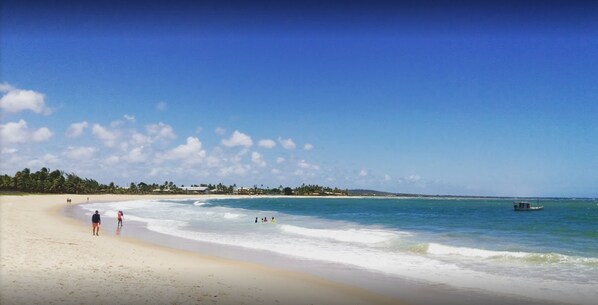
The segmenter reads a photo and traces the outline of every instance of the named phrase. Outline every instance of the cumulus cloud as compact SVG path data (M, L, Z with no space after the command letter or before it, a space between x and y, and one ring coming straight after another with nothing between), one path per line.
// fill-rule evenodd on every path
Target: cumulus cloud
M0 129L1 139L3 143L23 143L27 140L28 136L28 130L26 121L22 119L17 122L9 122L5 124L0 124Z
M171 140L176 138L176 136L174 132L172 127L170 125L160 122L157 124L152 124L146 125L146 129L150 135L154 136L155 139L162 140Z
M277 157L276 162L279 164L283 163L287 160L283 157Z
M33 140L37 142L46 141L50 139L53 135L53 131L52 133L47 127L43 127L33 132L32 137Z
M152 141L150 137L137 132L134 132L131 137L132 138L132 142L137 145L147 145L151 143Z
M0 83L0 92L2 93L6 93L13 90L15 90L17 89L13 86L7 83Z
M108 130L108 129L98 124L94 124L92 128L92 134L98 138L99 139L103 141L104 145L108 146L109 147L113 147L116 143L118 139L118 135L117 132Z
M258 146L270 149L276 146L276 142L270 139L263 139L258 142Z
M263 159L262 155L256 152L252 152L251 159L251 161L255 164L260 167L262 167L266 166L266 162Z
M63 153L63 155L70 159L77 160L87 160L91 159L96 151L97 150L93 147L68 147Z
M136 163L145 162L149 156L143 152L144 148L145 147L141 146L139 147L133 148L127 155L127 159L129 162Z
M45 154L39 158L34 159L27 162L27 166L30 167L42 167L57 163L60 159L56 156L52 154L47 153Z
M135 116L132 115L128 115L126 114L122 117L126 118L124 119L131 122L135 122L136 120Z
M308 143L304 145L304 150L308 151L313 149L313 145Z
M181 160L188 163L197 163L204 159L206 155L206 151L202 149L202 144L198 138L194 137L188 137L185 144L180 145L173 149L160 156L160 159L167 160Z
M251 147L253 144L251 137L245 134L240 132L237 130L235 130L229 139L224 139L222 140L222 144L227 147L237 147L235 146Z
M75 138L81 136L84 131L88 126L88 122L84 121L82 122L74 123L69 126L66 133L68 137Z
M17 122L9 122L5 124L0 124L0 141L3 143L24 143L30 140L38 142L47 141L53 134L47 127L43 127L34 131L30 131L25 120L22 119Z
M52 110L46 106L44 94L31 90L20 90L6 83L0 84L0 92L5 93L0 99L0 109L10 113L17 113L22 111L29 110L39 114L50 115Z
M279 143L281 144L283 148L288 150L293 149L297 146L291 138L287 139L278 138Z
M156 105L156 111L165 111L167 108L167 103L166 103L162 101L160 102Z
M361 170L358 175L361 177L364 177L368 175L367 171L365 170Z

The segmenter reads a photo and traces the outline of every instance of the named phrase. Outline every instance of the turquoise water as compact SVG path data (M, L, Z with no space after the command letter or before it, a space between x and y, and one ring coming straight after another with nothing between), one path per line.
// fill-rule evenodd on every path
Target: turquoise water
M377 225L385 228L407 231L420 235L420 240L431 242L446 242L454 246L473 247L499 251L520 251L546 253L556 253L594 258L598 257L598 201L590 200L539 200L537 204L545 206L545 210L534 212L514 212L512 208L512 200L434 199L365 199L302 199L282 200L278 199L240 200L223 200L216 202L219 206L260 211L268 210L295 215L302 215L334 220L350 221L363 225Z
M340 264L348 269L363 270L382 274L386 277L398 277L445 284L457 287L520 295L534 298L592 305L598 296L598 218L598 200L541 200L536 204L545 205L545 210L534 212L514 212L511 200L348 198L248 198L204 199L200 197L193 200L145 200L116 203L91 204L82 206L89 211L100 209L104 217L115 217L117 210L123 210L127 221L143 222L148 230L185 239L189 242L205 242L271 252L305 261L317 261ZM255 222L256 218L268 217L269 223ZM525 290L512 288L525 282ZM271 223L271 217L276 217L276 223Z

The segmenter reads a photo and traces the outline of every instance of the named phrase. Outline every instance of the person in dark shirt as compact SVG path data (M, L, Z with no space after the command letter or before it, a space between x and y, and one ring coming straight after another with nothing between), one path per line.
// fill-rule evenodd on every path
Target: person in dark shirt
M101 223L101 220L99 212L96 209L95 214L92 215L92 225L93 235L98 236L99 236L99 231Z

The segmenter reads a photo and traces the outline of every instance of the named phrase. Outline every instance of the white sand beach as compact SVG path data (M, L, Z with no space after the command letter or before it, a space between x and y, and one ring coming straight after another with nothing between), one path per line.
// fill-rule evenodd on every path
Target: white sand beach
M99 237L92 236L91 227L61 215L60 211L65 206L67 198L72 198L73 204L86 202L89 196L93 202L133 200L140 197L129 195L30 195L26 196L0 196L0 304L238 304L401 304L399 300L358 288L321 279L311 275L279 270L264 266L204 255L150 244L102 230Z

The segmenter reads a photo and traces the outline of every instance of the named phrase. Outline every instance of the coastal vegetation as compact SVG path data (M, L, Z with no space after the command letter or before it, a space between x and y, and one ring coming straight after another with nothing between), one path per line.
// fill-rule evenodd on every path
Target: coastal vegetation
M235 184L226 186L222 183L193 185L187 188L183 185L178 186L173 181L165 181L161 183L132 182L125 186L119 186L112 182L105 184L89 178L82 178L74 173L69 173L59 170L52 170L44 167L34 173L28 168L18 171L12 176L6 174L0 175L0 192L5 193L24 193L85 194L148 194L163 193L176 194L199 193L226 194L255 195L287 195L310 196L325 196L330 195L343 196L348 194L348 190L328 187L312 184L306 184L293 188L281 185L273 188L262 185L250 187L239 187Z

